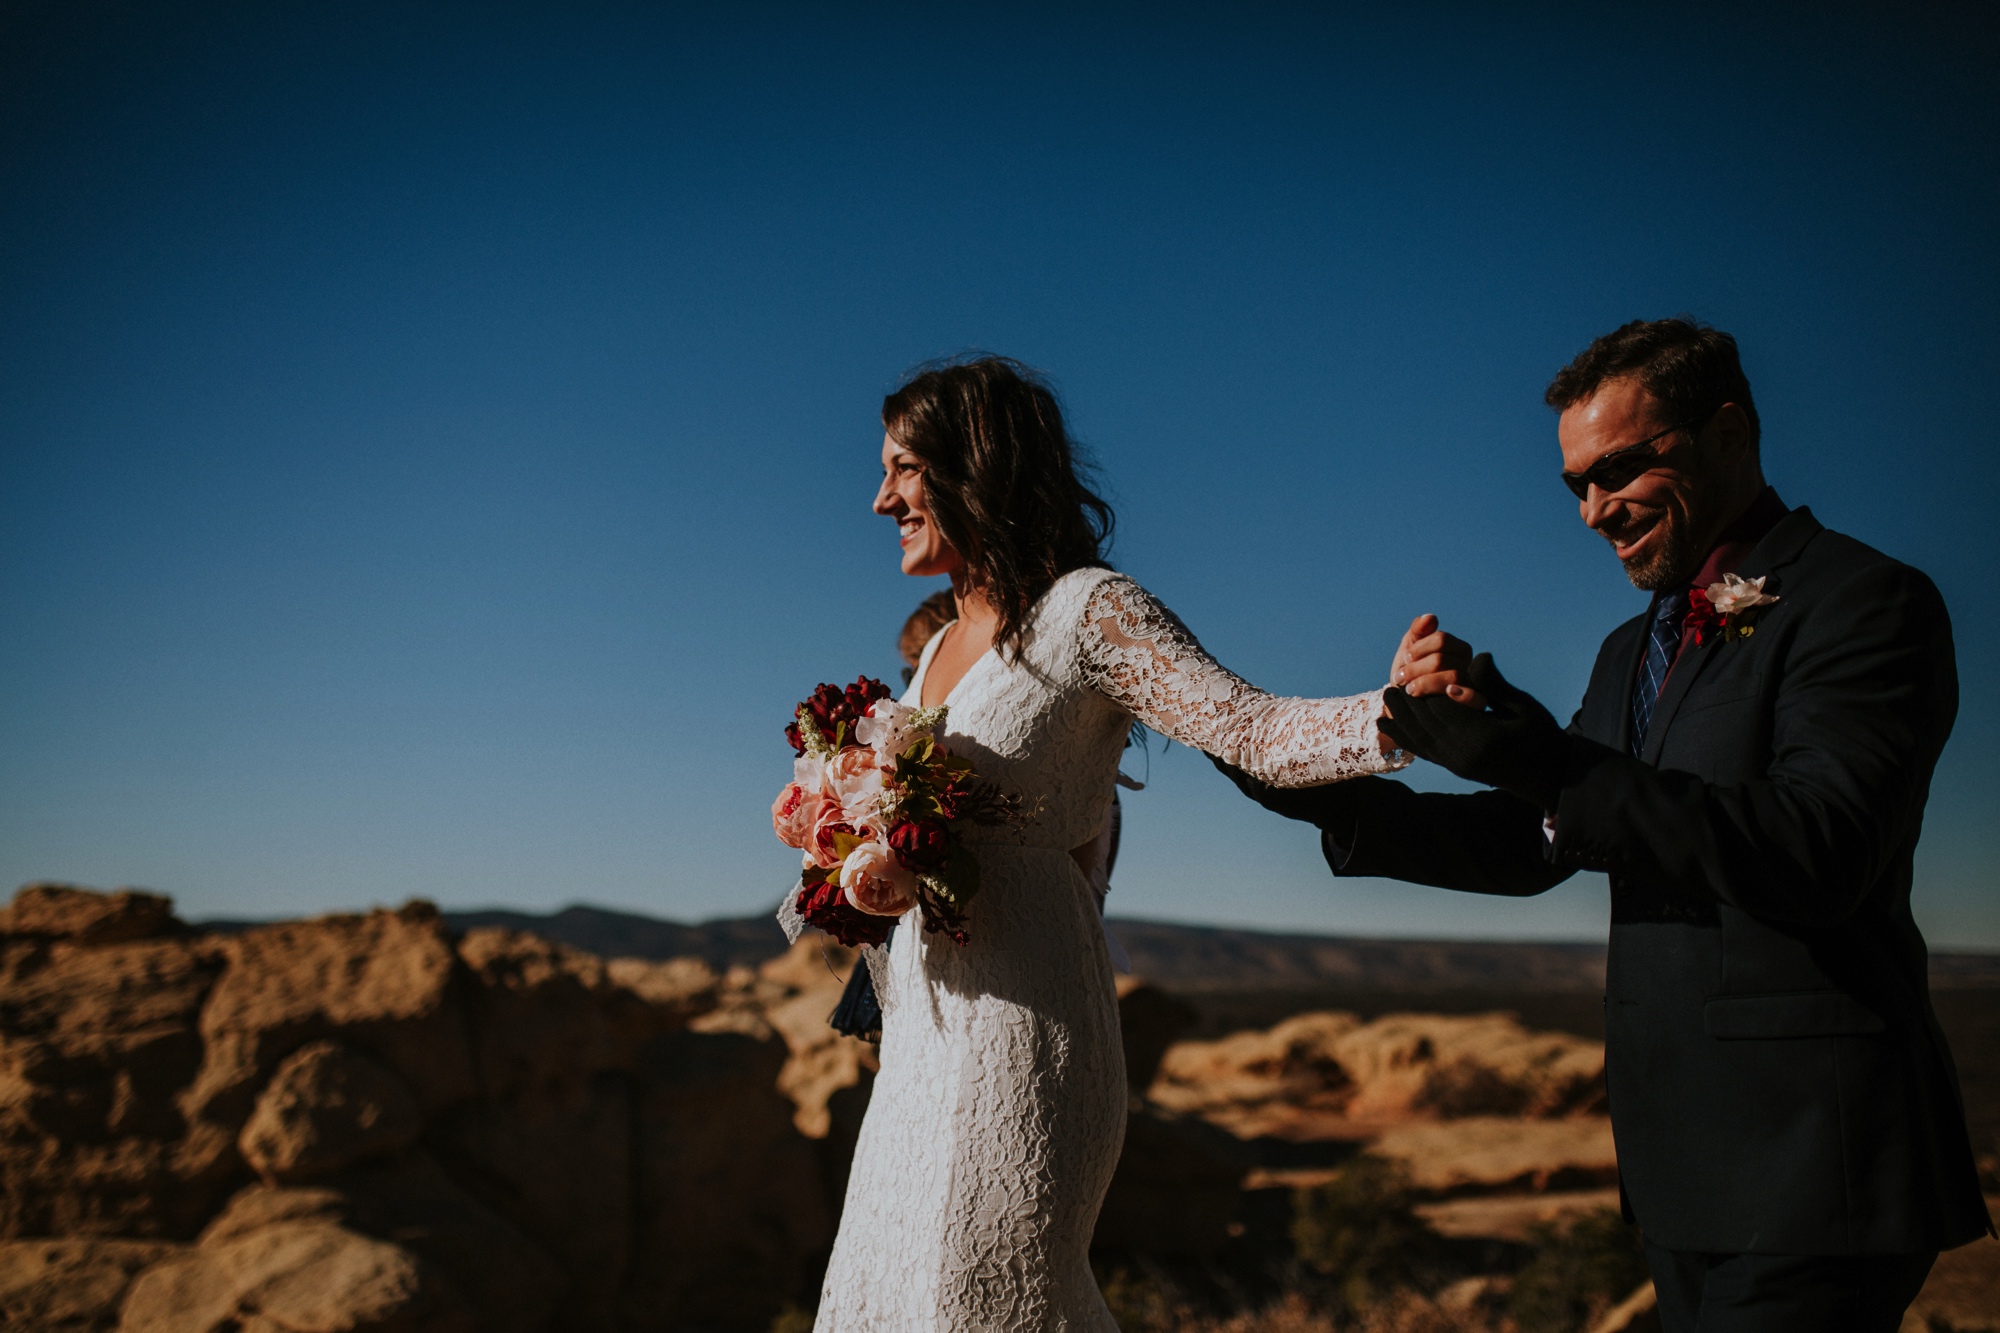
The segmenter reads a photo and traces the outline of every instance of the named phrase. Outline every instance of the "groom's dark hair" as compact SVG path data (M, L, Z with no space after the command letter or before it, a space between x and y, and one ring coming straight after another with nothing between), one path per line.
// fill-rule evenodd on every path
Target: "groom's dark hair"
M1030 609L1059 577L1077 568L1099 565L1115 520L1111 508L1085 483L1086 466L1068 432L1055 393L1042 376L1011 358L979 356L925 365L883 401L882 419L887 435L925 462L924 491L941 534L965 560L968 572L1000 614L995 643L1005 656L1018 652Z
M1737 343L1732 336L1689 318L1672 318L1653 321L1634 320L1596 339L1557 374L1545 393L1546 404L1560 412L1592 397L1606 381L1634 378L1674 422L1701 420L1725 403L1736 403L1748 418L1753 449L1760 438L1760 423L1747 378L1742 370Z

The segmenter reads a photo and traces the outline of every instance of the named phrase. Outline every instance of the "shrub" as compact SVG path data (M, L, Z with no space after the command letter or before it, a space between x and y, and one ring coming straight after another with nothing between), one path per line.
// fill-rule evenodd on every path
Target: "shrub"
M811 1333L814 1321L813 1314L788 1301L771 1322L768 1333Z
M1521 1333L1569 1333L1587 1326L1649 1278L1649 1272L1636 1230L1611 1210L1598 1210L1573 1219L1567 1225L1539 1224L1530 1234L1538 1253L1515 1277L1508 1307Z
M1100 1291L1121 1333L1171 1333L1182 1328L1188 1311L1173 1286L1156 1273L1140 1272L1121 1266L1099 1274Z
M1333 1280L1341 1302L1350 1309L1360 1311L1394 1290L1415 1285L1434 1247L1434 1236L1412 1209L1417 1199L1402 1165L1365 1154L1354 1159L1331 1182L1295 1191L1292 1237L1300 1261Z

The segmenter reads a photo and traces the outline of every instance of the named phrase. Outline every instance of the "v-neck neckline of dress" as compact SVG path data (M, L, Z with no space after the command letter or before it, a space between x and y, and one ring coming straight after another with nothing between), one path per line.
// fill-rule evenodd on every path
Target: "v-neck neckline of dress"
M969 665L937 705L925 705L923 698L930 668L943 644L944 638L959 621L955 619L941 628L937 637L929 648L922 662L920 671L913 682L917 693L916 704L920 707L947 707L959 691L997 650L998 644L992 644Z

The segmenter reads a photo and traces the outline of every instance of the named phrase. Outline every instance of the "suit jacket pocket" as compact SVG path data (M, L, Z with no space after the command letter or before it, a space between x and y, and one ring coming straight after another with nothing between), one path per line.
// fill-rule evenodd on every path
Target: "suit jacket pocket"
M1764 697L1762 677L1753 676L1745 679L1698 684L1690 693L1679 710L1679 716L1688 716L1713 708L1745 703L1761 703Z
M1704 1029L1710 1037L1722 1040L1780 1039L1880 1033L1886 1028L1883 1020L1850 996L1840 991L1809 991L1803 992L1715 996L1704 1004Z

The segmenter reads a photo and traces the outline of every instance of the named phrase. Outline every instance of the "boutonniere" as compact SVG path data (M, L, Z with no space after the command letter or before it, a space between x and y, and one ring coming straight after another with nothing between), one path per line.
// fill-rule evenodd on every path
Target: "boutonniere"
M1747 638L1754 632L1756 615L1760 609L1779 600L1777 595L1763 592L1766 576L1748 580L1729 572L1721 581L1690 591L1690 608L1687 620L1697 646L1703 644L1711 634L1719 634L1724 641Z

